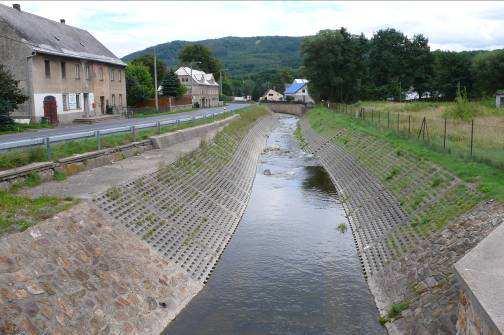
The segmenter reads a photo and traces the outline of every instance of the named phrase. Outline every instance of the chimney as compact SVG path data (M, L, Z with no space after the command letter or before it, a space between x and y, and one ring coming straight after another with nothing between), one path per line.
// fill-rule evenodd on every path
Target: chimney
M13 6L12 4L13 8L19 11L21 11L21 9L20 4L13 4Z
M66 23L65 19L60 19L60 23L65 24Z

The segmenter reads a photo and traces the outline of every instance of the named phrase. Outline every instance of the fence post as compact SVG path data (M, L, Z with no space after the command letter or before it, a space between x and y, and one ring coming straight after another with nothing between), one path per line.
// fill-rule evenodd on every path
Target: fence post
M136 132L135 127L133 124L131 127L132 139L132 141L135 142L136 140Z
M474 131L474 119L472 119L471 122L471 129L470 146L470 155L472 158L473 154L473 147Z
M443 143L443 148L445 151L446 147L446 143L447 129L447 119L445 116L444 121L444 126Z
M374 111L375 110L371 109L371 123L375 124L374 123Z
M52 160L51 159L51 155L52 157L51 152L50 141L49 137L46 137L44 141L45 141L47 156L48 161Z
M411 133L411 115L408 114L408 135L412 134Z
M158 134L161 134L161 125L160 121L157 121L156 127L157 125L157 130Z
M387 114L387 128L390 128L390 111L388 111Z
M400 124L400 115L398 111L397 116L397 134L399 134Z
M101 139L100 132L98 129L95 133L97 144L97 150L101 150Z
M380 128L381 124L381 112L379 109L378 114L378 125Z

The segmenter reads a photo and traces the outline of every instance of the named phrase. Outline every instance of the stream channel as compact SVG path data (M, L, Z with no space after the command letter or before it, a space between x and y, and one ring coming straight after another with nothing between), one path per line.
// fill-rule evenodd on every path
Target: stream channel
M194 335L207 334L218 335L237 334L241 335L278 334L385 334L385 329L378 323L378 313L372 296L365 281L348 222L335 189L328 175L313 156L301 150L293 135L299 121L295 116L277 115L279 121L269 136L266 149L260 158L249 204L239 226L204 288L170 324L163 334L176 335Z

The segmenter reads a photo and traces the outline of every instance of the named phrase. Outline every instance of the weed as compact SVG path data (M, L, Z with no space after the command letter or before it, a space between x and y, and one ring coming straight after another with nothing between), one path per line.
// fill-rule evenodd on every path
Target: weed
M432 179L431 186L432 188L436 188L437 187L442 183L443 179L439 177L436 177Z
M400 170L398 167L393 167L389 172L385 178L386 181L388 181L395 177L395 176L399 174Z
M344 223L340 223L337 227L337 228L340 232L340 233L344 234L347 230L347 225Z
M106 196L110 199L115 201L116 200L120 198L121 194L121 193L118 187L116 186L114 186L110 188L106 191Z
M34 187L40 185L42 181L40 176L37 172L33 172L29 174L28 174L26 178L25 177L24 185L28 187Z
M55 170L54 169L53 178L54 180L59 181L64 181L66 179L66 175L63 171Z

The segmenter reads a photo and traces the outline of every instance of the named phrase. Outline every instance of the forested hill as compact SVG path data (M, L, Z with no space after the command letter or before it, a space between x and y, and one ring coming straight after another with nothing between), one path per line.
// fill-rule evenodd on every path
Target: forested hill
M181 49L187 44L196 43L209 47L217 58L221 61L229 74L234 77L241 77L256 72L268 70L275 70L284 68L297 69L301 65L300 46L303 37L265 36L258 37L228 37L191 42L185 41L175 41L158 45L156 50L159 58L165 61L168 66L174 67L179 64L177 57ZM152 47L124 56L123 61L128 61L148 53L152 54L154 48Z

